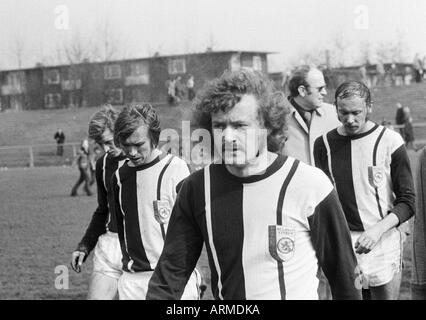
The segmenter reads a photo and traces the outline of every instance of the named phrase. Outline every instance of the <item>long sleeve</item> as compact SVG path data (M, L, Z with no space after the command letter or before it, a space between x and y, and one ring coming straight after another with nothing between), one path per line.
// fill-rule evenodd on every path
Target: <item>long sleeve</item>
M173 208L170 220L163 250L148 287L147 300L179 300L181 297L188 280L195 267L202 250L203 242L203 238L199 227L194 219L193 212L193 206L191 202L193 195L189 181L185 180L177 196L176 202Z
M361 293L355 286L356 276L355 272L357 264L355 255L352 248L352 244L349 230L342 208L335 190L333 189L330 193L323 201L318 204L313 213L308 219L311 231L312 242L316 252L319 263L325 274L329 282L334 300L350 299L355 300L361 299Z
M103 179L103 170L102 166L103 156L96 163L96 172L97 194L97 199L98 205L92 216L92 218L86 231L83 237L78 246L78 250L82 251L87 253L87 255L92 251L96 244L100 235L104 234L106 231L106 225L109 211L108 206L108 202L107 191L104 184Z
M415 199L414 186L410 163L405 146L402 145L392 153L391 160L391 176L393 188L396 198L393 204L394 205L392 212L397 215L400 224L406 221L415 214Z

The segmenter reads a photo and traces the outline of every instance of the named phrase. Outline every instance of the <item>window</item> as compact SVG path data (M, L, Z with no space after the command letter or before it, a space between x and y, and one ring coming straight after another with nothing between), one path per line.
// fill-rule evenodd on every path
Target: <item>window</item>
M121 69L120 65L116 64L112 64L114 65L110 65L104 66L104 78L107 79L114 79L121 78Z
M253 56L253 69L258 71L262 71L262 61L260 56Z
M240 69L241 67L241 65L240 54L233 54L229 62L231 71L236 71Z
M51 69L53 70L45 70L44 74L45 82L48 84L59 84L60 82L60 77L59 70L55 69Z
M242 59L242 67L245 68L252 69L253 67L253 60L252 58L248 56L244 56Z
M14 86L14 87L23 85L25 81L25 73L23 72L12 72L7 75L7 79L6 81L8 85Z
M170 75L175 74L182 74L186 73L186 66L185 59L181 58L179 59L170 59L169 61L168 68L168 72Z
M125 85L127 86L134 85L138 85L149 84L150 79L149 72L149 65L148 61L144 61L142 62L132 63L130 66L130 76L126 77L125 81Z
M58 93L50 93L45 95L45 108L51 109L52 108L56 108L60 107L61 103L61 95Z
M132 76L149 75L149 65L147 61L143 61L143 62L132 63L130 67L130 75Z
M107 90L106 95L106 103L115 104L122 104L123 102L123 89L121 88L117 89L111 89Z

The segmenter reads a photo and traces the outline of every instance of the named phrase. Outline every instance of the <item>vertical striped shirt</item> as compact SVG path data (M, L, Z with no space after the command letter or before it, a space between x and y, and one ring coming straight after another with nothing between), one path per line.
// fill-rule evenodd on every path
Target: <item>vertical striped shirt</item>
M149 271L154 270L163 248L164 240L168 224L168 219L164 224L160 224L155 217L154 201L160 200L166 203L170 213L177 195L177 185L190 174L186 162L172 155L163 153L150 163L134 167L129 166L127 161L113 176L113 196L111 200L114 206L114 211L117 221L117 226L123 257L123 270L130 272Z
M318 285L317 272L319 263L329 279L335 298L359 298L354 282L355 257L352 250L348 227L333 187L324 173L293 158L279 155L263 174L242 178L231 175L223 164L212 164L194 173L184 181L172 213L164 249L149 285L147 299L180 299L185 284L196 264L204 242L206 246L211 272L211 283L213 295L217 299L318 299L317 290Z
M324 171L335 185L351 231L363 231L374 225L382 219L390 212L396 214L401 224L414 215L415 198L413 182L409 160L403 140L399 134L380 125L376 124L369 131L353 136L342 136L335 129L325 134L317 139L314 148L315 164Z

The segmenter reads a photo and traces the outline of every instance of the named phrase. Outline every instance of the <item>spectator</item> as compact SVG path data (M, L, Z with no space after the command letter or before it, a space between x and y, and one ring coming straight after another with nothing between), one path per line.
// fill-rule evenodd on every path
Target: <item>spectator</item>
M423 75L423 62L421 58L420 57L419 53L416 53L416 54L413 61L413 66L415 75L415 79L416 83L420 83L422 81Z
M176 103L177 101L178 105L184 96L184 90L182 82L182 80L181 76L177 76L175 80L175 91Z
M71 196L77 196L77 191L80 185L84 182L84 189L87 195L90 196L92 195L92 191L90 189L90 184L91 180L90 175L90 160L89 143L87 139L84 139L81 144L81 146L76 159L77 164L80 174L79 178L76 183L73 187L71 192Z
M194 80L194 76L190 74L186 84L188 97L188 100L191 101L195 98Z
M176 83L175 79L170 78L170 79L166 81L166 86L167 90L168 100L169 105L174 105L176 101L176 94L175 96L176 90Z
M395 124L400 126L404 126L405 124L404 112L401 103L398 102L396 105L397 107L395 118ZM399 131L402 137L404 137L404 127L400 127Z
M54 139L56 140L57 144L57 155L59 156L63 156L63 146L65 139L65 135L60 127L59 129L58 127L56 134L55 132Z

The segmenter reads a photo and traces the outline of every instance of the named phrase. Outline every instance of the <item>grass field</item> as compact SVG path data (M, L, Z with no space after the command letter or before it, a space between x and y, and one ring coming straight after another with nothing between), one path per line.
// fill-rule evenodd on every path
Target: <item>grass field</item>
M18 168L0 172L1 179L0 190L0 211L2 216L0 220L0 241L1 245L0 256L0 299L85 299L92 262L90 256L81 274L76 274L69 267L69 288L59 290L55 288L55 280L58 275L54 271L59 265L68 267L71 253L75 248L89 222L96 205L96 197L81 196L73 198L69 196L70 190L78 175L77 169L73 167L43 167L27 169ZM401 290L401 299L409 299L409 282L411 266L411 246L412 240L410 235L406 244L404 259L403 284ZM204 250L198 265L209 285L210 274ZM410 157L415 168L416 165L416 153L410 151ZM205 299L212 299L210 287L206 291Z

